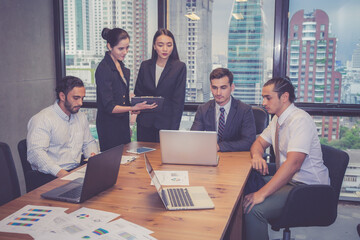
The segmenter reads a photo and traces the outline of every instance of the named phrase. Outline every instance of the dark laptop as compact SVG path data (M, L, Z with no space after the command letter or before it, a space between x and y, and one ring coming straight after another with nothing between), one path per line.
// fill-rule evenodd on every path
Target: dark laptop
M87 165L85 176L84 178L79 178L72 181L59 187L42 194L41 195L43 198L74 203L80 203L85 201L99 193L109 188L115 184L117 180L120 165L123 151L123 145L118 145L120 146L115 147L89 158Z

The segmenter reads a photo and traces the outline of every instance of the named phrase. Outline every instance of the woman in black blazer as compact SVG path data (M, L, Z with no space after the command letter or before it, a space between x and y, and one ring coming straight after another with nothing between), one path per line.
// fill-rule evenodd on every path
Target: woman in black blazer
M181 62L179 58L174 37L172 33L166 29L159 29L155 34L153 40L153 47L151 59L142 62L137 79L134 92L136 96L160 96L164 97L163 109L159 112L142 112L137 117L137 141L159 142L159 130L164 129L177 130L179 127L183 111L185 97L186 79L186 67L185 63Z
M130 142L129 111L135 111L136 112L143 109L150 109L156 107L153 105L148 105L145 101L134 106L130 106L129 95L129 88L130 70L124 66L123 61L128 52L130 39L129 35L125 30L118 28L111 29L104 28L102 32L102 36L107 42L107 47L109 51L106 52L105 56L98 66L95 73L97 98L97 114L96 123L100 146L100 150L103 151L121 144L125 144Z

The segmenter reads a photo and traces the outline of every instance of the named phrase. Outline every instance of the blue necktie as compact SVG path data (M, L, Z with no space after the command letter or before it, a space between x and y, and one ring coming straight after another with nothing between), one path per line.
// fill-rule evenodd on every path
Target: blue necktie
M221 142L222 140L223 133L225 128L225 110L222 106L220 109L220 113L221 112L219 119L218 130L218 141Z

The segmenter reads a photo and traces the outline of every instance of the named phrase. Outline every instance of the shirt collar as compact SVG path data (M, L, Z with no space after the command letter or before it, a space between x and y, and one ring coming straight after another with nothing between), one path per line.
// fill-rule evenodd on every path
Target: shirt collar
M54 110L62 119L66 121L70 121L72 118L73 113L72 115L71 113L69 117L60 107L58 103L59 99L58 101L57 99L53 105Z
M215 101L216 105L216 111L220 111L221 106L222 107L225 109L225 113L229 113L231 105L232 99L232 97L230 97L230 99L228 103L227 103L223 106L218 105Z
M296 108L294 104L295 103L293 103L289 105L286 110L282 113L278 119L278 122L281 127L282 124L292 112L296 110Z

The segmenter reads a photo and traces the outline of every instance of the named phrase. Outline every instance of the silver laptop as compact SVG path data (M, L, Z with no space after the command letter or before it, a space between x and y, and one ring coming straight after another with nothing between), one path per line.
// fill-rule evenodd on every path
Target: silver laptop
M160 130L160 139L161 157L162 163L173 164L182 164L205 165L216 166L218 165L217 144L217 135L216 131L196 131L174 130Z
M211 209L215 207L212 201L204 187L200 186L192 187L164 187L162 186L147 157L145 153L144 155L145 159L145 163L147 171L152 181L155 186L160 197L164 205L167 210L183 210L206 209Z
M74 203L80 203L85 201L99 193L109 188L115 184L117 180L121 160L123 151L123 145L118 145L120 146L115 147L89 158L88 161L84 178L78 178L70 182L59 187L42 194L41 195L43 198Z

